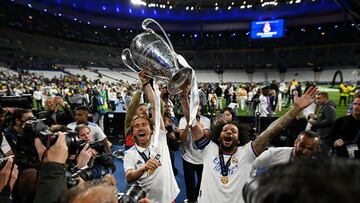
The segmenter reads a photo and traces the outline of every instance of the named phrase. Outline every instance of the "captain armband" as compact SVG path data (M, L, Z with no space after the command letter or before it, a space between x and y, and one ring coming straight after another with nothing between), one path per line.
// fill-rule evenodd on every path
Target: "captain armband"
M208 137L204 136L202 138L198 140L193 142L193 146L195 149L202 150L210 143L210 139Z

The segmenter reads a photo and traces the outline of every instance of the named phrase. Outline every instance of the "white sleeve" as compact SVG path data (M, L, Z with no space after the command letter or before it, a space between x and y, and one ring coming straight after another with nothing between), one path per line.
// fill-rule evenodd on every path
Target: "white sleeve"
M163 139L162 140L166 143L164 144L167 144L167 132L160 129L159 136L159 140ZM152 137L154 137L153 135Z
M257 157L257 155L254 149L253 150L252 142L253 141L249 142L244 146L245 148L246 154L248 155L249 161L249 162L253 163L254 161Z
M123 164L124 168L124 172L125 172L130 169L136 169L134 155L134 150L130 149L128 150L126 150L124 156Z
M94 127L95 131L95 136L97 141L101 141L105 139L106 137L106 135L104 133L98 125L96 125L95 129Z
M269 149L261 153L261 155L257 157L253 163L253 168L255 169L262 168L267 167L265 168L269 167L269 163L271 162L271 150Z
M71 131L73 131L74 133L76 125L74 125L70 123L70 124L67 125L67 128L71 129Z

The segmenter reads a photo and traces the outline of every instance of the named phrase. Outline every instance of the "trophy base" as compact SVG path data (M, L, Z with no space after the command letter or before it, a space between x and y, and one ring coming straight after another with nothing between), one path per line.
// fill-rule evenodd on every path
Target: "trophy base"
M181 93L184 87L190 82L192 75L192 70L193 69L184 67L177 71L171 79L169 80L168 85L168 91L170 95L175 95Z

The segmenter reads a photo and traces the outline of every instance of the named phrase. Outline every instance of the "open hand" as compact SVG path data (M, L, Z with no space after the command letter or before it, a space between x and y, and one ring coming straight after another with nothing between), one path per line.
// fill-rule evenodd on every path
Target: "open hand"
M316 95L320 92L319 91L317 87L311 87L300 97L298 97L297 94L294 96L294 107L300 109L298 110L302 110L304 109L312 103L313 103L314 100Z

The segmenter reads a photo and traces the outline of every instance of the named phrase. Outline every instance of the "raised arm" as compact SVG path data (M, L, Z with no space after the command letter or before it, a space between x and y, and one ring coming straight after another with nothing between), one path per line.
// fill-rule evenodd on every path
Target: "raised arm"
M153 119L154 122L155 120L156 110L157 106L155 104L155 94L153 89L149 82L150 80L150 78L145 74L146 73L142 71L139 73L139 77L142 83L143 87L144 90L150 102L151 106L152 113ZM161 114L160 117L160 128L163 132L165 130L164 123L162 116ZM159 97L159 101L160 103L160 99Z
M190 126L192 134L193 140L196 141L200 140L204 135L204 133L198 121L195 126L191 126L191 122L189 125L190 113L188 94L190 89L189 90L189 86L186 86L180 94L180 102L182 106L182 110L185 118L186 118L187 126ZM186 127L185 131L187 129Z
M141 97L142 92L140 91L136 91L133 95L129 104L125 117L125 124L124 129L126 134L127 134L130 128L131 122L133 118L136 113L137 107L139 105Z
M294 101L294 107L292 108L286 113L282 116L276 120L264 131L252 142L253 149L254 149L257 155L259 155L264 151L266 147L275 136L278 135L281 130L289 125L299 112L311 104L316 94L319 92L317 88L311 87L310 87L306 93L301 97L295 96Z

